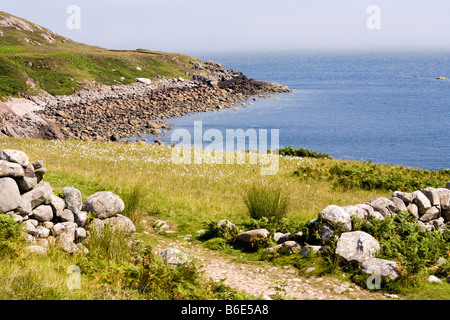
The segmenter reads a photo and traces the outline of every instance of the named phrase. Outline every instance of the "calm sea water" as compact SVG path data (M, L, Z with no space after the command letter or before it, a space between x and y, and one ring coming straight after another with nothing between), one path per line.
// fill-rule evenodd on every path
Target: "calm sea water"
M203 129L216 128L225 133L225 129L279 129L280 146L302 147L329 154L335 158L371 161L377 163L386 163L437 170L450 167L450 81L435 80L439 76L450 77L450 53L360 53L356 54L306 53L278 53L267 54L195 55L202 59L222 63L224 67L238 70L252 78L279 83L289 86L295 92L284 94L278 94L271 98L261 99L248 107L235 111L231 109L190 115L168 120L176 128L184 128L193 131L194 121L202 121ZM171 131L163 139L170 143Z

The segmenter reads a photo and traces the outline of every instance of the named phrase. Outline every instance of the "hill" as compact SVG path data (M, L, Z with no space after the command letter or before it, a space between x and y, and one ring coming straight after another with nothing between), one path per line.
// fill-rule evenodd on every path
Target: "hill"
M197 59L177 53L167 53L142 49L132 50L112 50L80 43L74 41L36 24L5 12L0 12L0 97L13 96L19 96L32 93L42 89L53 95L70 95L82 88L84 83L93 81L108 85L134 83L137 77L154 79L163 77L172 78L182 77L186 78L186 73L192 70L191 61L197 61Z

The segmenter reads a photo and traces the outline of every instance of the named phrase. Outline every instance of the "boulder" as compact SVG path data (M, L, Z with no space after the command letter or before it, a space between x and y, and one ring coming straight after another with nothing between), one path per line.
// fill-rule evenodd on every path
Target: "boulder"
M321 240L323 244L327 243L329 241L333 238L334 232L334 228L331 226L326 222L322 222L321 228L320 233L321 231Z
M87 234L85 229L80 227L75 229L75 239L83 239L87 237Z
M323 221L327 223L334 228L338 227L342 227L344 231L348 232L351 231L352 226L351 223L351 216L342 208L338 206L334 205L330 205L324 209L319 213L319 217L321 217Z
M22 192L26 192L34 188L38 183L38 179L31 165L28 166L28 167L24 169L24 176L22 177L16 178L16 181L19 187L19 188Z
M381 247L379 242L369 234L362 231L354 231L352 232L347 232L342 234L337 243L336 249L335 253L347 261L356 261L361 263L367 259L374 257L377 251L379 251Z
M149 85L153 82L150 79L146 78L136 78L135 80L136 82L145 84Z
M403 211L407 211L407 208L403 200L397 197L392 197L390 200L394 203L395 207L394 211L397 213Z
M265 229L259 229L255 230L252 230L241 233L237 236L237 240L240 241L250 243L248 242L252 242L258 239L267 238L269 234L269 231Z
M413 202L417 205L419 213L420 214L424 214L427 210L431 208L431 203L427 197L420 191L415 191L412 193L414 197Z
M440 204L440 197L439 190L432 187L427 187L429 188L422 189L421 192L427 197L430 202L432 206L439 206Z
M438 190L440 200L441 214L445 221L450 222L450 190L446 188L440 188L436 189Z
M37 226L36 229L36 237L41 238L47 238L50 234L50 230L46 228L43 226Z
M372 275L374 274L379 275L382 277L387 277L394 280L400 276L398 269L397 262L383 259L374 258L370 258L365 260L361 265L361 271L366 274Z
M438 208L434 206L431 207L418 219L424 222L429 222L427 221L433 220L439 218L440 213Z
M379 197L372 199L369 204L369 205L373 207L374 210L380 212L384 218L387 218L392 216L395 215L395 204L389 199L382 197Z
M106 226L110 227L111 229L127 233L134 233L136 230L135 226L132 221L128 218L120 214L115 217L108 218L104 219L95 218L91 223L90 227L99 231Z
M23 225L23 231L33 236L37 234L37 228L38 222L37 221L33 219L28 219L30 220L25 221Z
M323 246L308 245L304 246L300 252L300 255L305 256L309 256L316 253L324 250L326 248Z
M446 183L446 188L450 190L450 181Z
M419 213L417 205L413 203L410 203L407 207L408 212L412 215L417 219L419 219Z
M21 214L30 214L33 209L44 203L49 200L53 192L51 187L49 183L45 182L41 182L32 190L22 194L19 205L16 210Z
M81 211L79 212L74 214L74 222L80 227L84 227L87 221L87 212L83 211Z
M37 178L38 183L43 180L43 178L45 174L47 171L47 169L45 168L35 169L35 174Z
M74 238L67 234L63 233L57 237L56 242L57 246L63 251L72 254L77 252L78 250L78 248L74 242L73 243Z
M182 265L186 264L189 260L189 257L184 253L177 249L173 248L167 248L169 249L161 250L160 254L165 264L172 265Z
M73 222L75 221L74 214L71 210L65 208L59 216L60 221L63 222Z
M342 207L342 210L343 208L345 212L351 216L355 216L361 219L365 219L367 218L369 214L368 211L359 205L349 205L351 206Z
M109 224L113 229L117 229L122 231L123 232L128 233L132 233L136 232L136 228L133 222L129 218L119 214L115 217L112 217L104 220L105 224Z
M298 251L302 249L302 246L298 243L295 241L286 241L282 243L282 247L290 251Z
M32 211L32 215L34 219L40 222L49 221L51 221L53 218L53 211L51 207L47 205L43 205L39 206Z
M401 199L405 204L406 205L408 205L413 201L414 197L412 193L401 192L399 191L395 191L394 193L393 191L392 197L396 197Z
M43 168L44 163L43 160L36 160L38 161L34 161L30 164L34 167L33 168L35 171L39 169Z
M81 192L77 189L73 187L64 187L62 191L64 196L64 199L67 205L67 208L71 210L73 213L77 213L82 210L82 205L83 205Z
M443 284L443 281L436 277L437 276L431 275L427 278L427 282L434 283Z
M24 169L21 165L4 160L0 160L0 178L3 177L12 177L14 178L23 177L25 173L24 174Z
M24 152L16 150L8 149L4 149L0 154L0 160L4 160L18 164L25 168L28 167L29 163L29 159L27 155Z
M14 179L7 177L3 177L5 178L0 178L0 212L4 213L15 210L19 206L21 199L20 191Z
M87 198L83 206L82 210L88 212L93 212L97 218L104 219L116 216L124 210L124 203L122 199L117 195L112 192L108 191L102 191L94 194Z
M50 196L49 200L45 203L51 206L55 216L60 217L62 214L66 204L64 200L53 193Z

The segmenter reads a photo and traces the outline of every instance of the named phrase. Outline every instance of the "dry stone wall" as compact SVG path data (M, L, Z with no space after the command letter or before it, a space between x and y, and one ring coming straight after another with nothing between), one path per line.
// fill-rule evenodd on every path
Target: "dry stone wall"
M0 212L12 217L16 223L22 223L25 234L24 240L32 246L26 248L29 252L45 253L50 245L55 245L62 250L69 253L88 253L87 248L80 242L89 235L89 229L95 227L101 228L106 225L131 233L136 231L134 224L130 219L120 214L125 208L123 200L117 195L109 191L101 191L91 195L83 204L81 192L73 187L64 187L61 196L56 195L48 182L42 181L47 170L43 166L43 161L30 161L27 155L22 151L6 149L0 152ZM93 217L92 221L88 221L88 213L91 213Z

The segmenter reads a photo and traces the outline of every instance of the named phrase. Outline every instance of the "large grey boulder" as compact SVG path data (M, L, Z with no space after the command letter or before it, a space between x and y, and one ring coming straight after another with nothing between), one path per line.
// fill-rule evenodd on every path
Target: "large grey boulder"
M436 189L432 187L428 187L421 190L421 192L427 197L430 202L431 205L434 206L439 206L440 204L440 197L438 189Z
M419 212L419 214L424 214L427 210L431 208L431 203L427 197L420 191L415 191L412 193L414 197L413 202L417 205Z
M17 163L20 165L25 168L28 167L29 163L29 159L27 155L24 152L16 150L10 149L4 149L0 154L0 160L5 160L10 162Z
M445 221L450 222L450 190L446 188L440 188L436 189L438 190L440 200L441 214Z
M46 203L47 204L51 206L53 210L55 216L59 217L61 216L66 204L64 200L53 193L50 196L50 197Z
M440 214L439 210L437 207L433 206L427 210L419 219L420 220L424 222L426 222L439 218Z
M414 199L414 197L412 193L408 193L399 191L394 191L392 195L392 197L396 197L401 199L405 204L406 206L410 204Z
M265 229L255 229L257 230L252 230L240 233L236 238L238 241L247 242L247 243L252 242L258 239L267 238L269 234L269 231Z
M97 218L104 219L116 216L124 210L124 203L122 199L117 195L112 192L108 191L102 191L94 194L87 198L83 206L82 210L88 212L93 212Z
M40 222L51 221L53 218L53 211L51 207L47 205L42 205L40 206L39 206L32 211L32 215L34 219Z
M361 205L349 205L351 206L346 206L341 208L344 209L345 212L351 216L355 216L361 219L366 219L369 215L368 211L364 209Z
M28 167L24 169L24 176L22 177L16 178L16 181L21 191L24 192L28 191L34 188L38 183L38 179L31 165L28 166Z
M59 216L60 221L63 222L74 222L75 220L74 213L70 210L65 208Z
M12 177L16 178L25 176L24 175L24 169L21 165L4 160L0 160L0 177Z
M127 233L134 233L136 230L136 228L132 221L129 218L119 214L115 217L114 217L103 219L95 218L91 223L90 228L95 229L101 233L101 229L107 226L114 230Z
M20 191L14 179L7 177L3 178L0 178L0 212L4 213L15 210L19 205L21 198Z
M392 261L383 259L371 258L364 261L361 265L361 271L366 274L373 275L373 274L378 275L382 277L388 277L393 280L399 277L400 275L396 261Z
M407 211L413 216L417 219L419 219L419 213L417 205L413 203L410 203L407 207Z
M394 211L397 213L403 211L407 211L407 208L403 200L397 197L392 197L390 200L394 203L395 207Z
M67 205L67 208L70 210L74 213L78 213L82 209L82 205L83 205L81 192L77 189L73 187L64 187L62 191L63 193L64 199Z
M395 215L395 209L396 207L394 203L389 199L382 197L376 197L370 201L369 205L373 207L374 210L379 212L381 213L383 217L387 218L392 216Z
M53 192L52 188L49 183L45 182L40 182L35 188L28 192L22 194L19 205L16 210L21 214L30 214L33 209L46 202L50 199L51 195Z
M189 256L179 250L174 248L167 248L169 249L161 250L160 254L165 264L172 265L182 265L186 264L189 260Z
M352 232L347 232L342 234L337 243L336 249L335 253L347 261L356 261L361 263L367 259L374 257L377 251L379 251L381 247L379 242L369 234L362 231L354 231Z
M338 206L334 205L330 205L324 209L319 213L319 217L321 217L323 221L327 223L334 228L338 227L342 227L344 231L348 232L351 231L352 226L351 223L351 216L342 208Z

